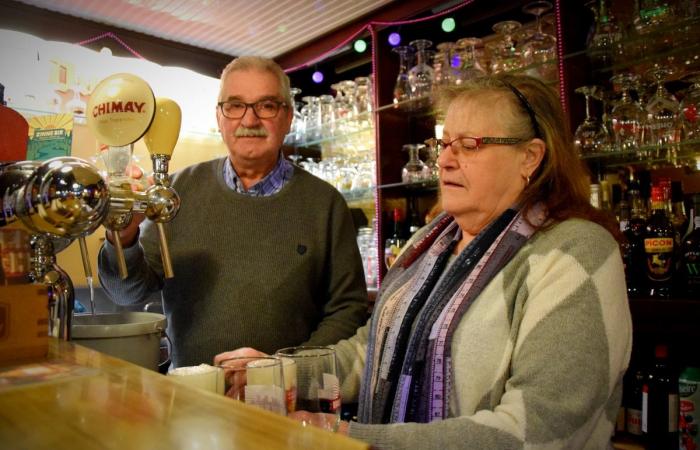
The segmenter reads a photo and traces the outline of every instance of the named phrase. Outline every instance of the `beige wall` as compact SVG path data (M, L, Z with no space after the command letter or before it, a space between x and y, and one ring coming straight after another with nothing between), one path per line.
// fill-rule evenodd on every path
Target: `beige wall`
M226 155L226 148L218 134L200 134L188 133L186 131L181 133L173 154L170 166L170 173L199 162L208 160ZM76 241L57 255L57 262L68 274L76 287L86 287L87 283L80 254L79 243ZM72 156L82 158L92 162L97 154L98 144L86 125L75 124L72 145ZM104 237L104 229L101 227L86 239L95 285L97 285L97 254ZM147 171L152 171L150 157L142 139L135 143L134 150L134 160Z

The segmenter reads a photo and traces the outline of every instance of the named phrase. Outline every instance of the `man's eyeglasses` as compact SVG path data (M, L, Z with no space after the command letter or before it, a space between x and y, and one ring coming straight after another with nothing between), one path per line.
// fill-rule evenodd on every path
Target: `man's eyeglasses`
M268 119L276 117L279 112L280 108L287 106L285 102L267 99L269 100L263 100L253 103L247 103L236 100L230 100L218 102L218 105L224 117L231 119L239 119L243 117L250 106L257 118L262 119Z
M476 151L483 145L487 144L514 145L525 141L524 139L503 137L461 137L451 140L453 141L445 141L441 139L436 139L435 142L443 149L449 146L454 150L459 151Z

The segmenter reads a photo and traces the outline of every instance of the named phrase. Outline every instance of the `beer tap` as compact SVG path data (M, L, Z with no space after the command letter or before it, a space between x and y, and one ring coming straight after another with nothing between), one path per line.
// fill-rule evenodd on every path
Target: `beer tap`
M69 341L74 300L73 284L67 274L56 265L55 254L67 247L75 239L82 239L96 230L106 216L109 204L109 192L105 182L93 166L79 158L59 157L42 162L28 161L12 164L3 168L0 176L3 216L0 227L17 222L31 234L30 241L32 251L29 281L47 285L49 296L49 330L51 335Z
M164 223L173 219L179 210L180 199L176 191L169 186L168 169L168 164L179 135L181 122L181 111L178 105L173 100L165 98L157 98L154 120L143 138L152 158L154 184L146 192L148 199L148 204L145 213L148 218L156 223L160 243L161 257L163 265L164 276L171 279L174 275L165 232Z

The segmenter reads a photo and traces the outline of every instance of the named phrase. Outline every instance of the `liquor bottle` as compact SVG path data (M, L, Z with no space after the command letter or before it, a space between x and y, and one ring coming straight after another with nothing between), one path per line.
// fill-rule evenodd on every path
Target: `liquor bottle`
M637 183L633 181L629 185L628 193L630 209L630 216L628 220L621 220L621 229L624 239L621 245L621 249L625 271L628 297L636 297L646 295L647 291L646 272L646 256L644 248L644 239L646 224L646 210L644 206L644 202L640 196L639 187Z
M677 232L679 239L682 238L688 223L688 217L686 214L683 195L682 185L680 181L671 181L671 213L670 218L673 225Z
M675 268L675 230L666 213L663 189L658 186L654 186L651 193L652 213L647 222L644 237L644 248L646 265L645 269L648 287L648 294L653 297L670 297L672 292Z
M642 402L643 398L642 393L646 375L645 371L641 368L638 369L630 367L626 376L625 383L623 390L623 403L625 408L626 428L627 433L637 436L642 436Z
M686 293L689 298L700 298L700 194L693 195L693 219L694 229L684 237L681 247L681 254L683 281Z
M698 435L698 424L700 408L700 368L696 367L686 367L681 373L679 377L679 388L680 404L679 423L680 445L679 450L695 450L700 448L700 435Z
M678 387L678 377L670 367L668 357L668 349L666 345L658 344L655 348L655 360L642 389L642 432L645 437L647 448L651 450L660 450L677 449L679 444L678 425L679 406Z
M393 235L385 241L385 263L387 268L390 268L398 256L402 247L407 242L403 239L401 231L401 211L398 207L393 210L394 227L393 230Z
M411 197L409 201L408 228L408 237L412 236L422 225L419 212L418 213L417 201L417 197Z

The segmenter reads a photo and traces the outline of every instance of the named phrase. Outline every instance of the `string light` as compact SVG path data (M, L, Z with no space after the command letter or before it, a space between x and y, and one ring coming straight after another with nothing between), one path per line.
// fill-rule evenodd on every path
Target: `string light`
M319 84L323 81L324 77L323 73L321 71L315 70L312 75L312 79L315 83Z
M454 19L455 18L449 17L442 20L441 27L444 32L449 32L447 33L454 31L456 27L456 23Z
M356 40L353 46L355 51L359 53L363 53L367 48L367 44L363 39L359 39L357 40Z
M388 36L388 41L391 46L395 46L399 45L401 41L401 37L399 33L397 32L393 32Z

